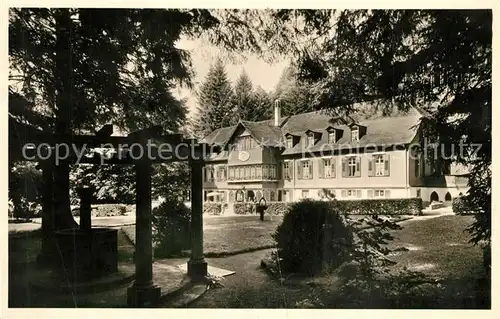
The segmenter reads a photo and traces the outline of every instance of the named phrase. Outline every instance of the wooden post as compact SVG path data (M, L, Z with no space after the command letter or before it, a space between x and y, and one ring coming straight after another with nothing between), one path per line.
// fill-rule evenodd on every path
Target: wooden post
M135 167L136 171L136 236L135 259L135 280L132 286L128 289L127 304L132 307L151 307L156 305L160 299L161 289L153 283L153 269L152 264L153 260L152 247L152 225L151 184L152 162L144 155L141 159L137 160ZM146 149L145 143L143 148Z
M92 197L94 189L91 187L82 187L77 190L80 196L80 230L91 231L91 205Z
M42 201L42 245L41 250L37 257L37 262L41 265L49 264L54 261L53 257L55 248L53 235L54 225L54 183L54 165L49 161L41 162L43 186Z
M201 280L205 278L207 274L207 265L203 255L203 197L202 193L203 185L202 179L203 171L203 160L191 160L191 208L192 212L191 221L191 254L190 259L188 262L188 275L194 280Z

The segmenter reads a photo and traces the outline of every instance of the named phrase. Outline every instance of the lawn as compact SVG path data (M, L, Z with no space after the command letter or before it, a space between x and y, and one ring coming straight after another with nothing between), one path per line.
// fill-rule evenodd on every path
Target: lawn
M222 217L206 218L204 221L204 252L206 257L217 257L230 255L262 249L274 247L274 240L271 238L277 226L281 223L282 217L278 216L273 216L273 221L260 221L258 216L240 216ZM121 227L134 244L135 242L135 225Z
M390 246L395 247L403 246L411 249L405 252L400 252L392 257L397 262L396 269L401 269L405 266L413 270L422 272L433 279L454 279L453 286L448 295L442 296L448 300L455 300L457 292L474 294L477 284L476 279L481 278L481 268L482 257L480 249L468 243L470 236L465 230L472 220L471 216L443 216L425 220L414 219L402 223L403 229L393 233L397 237ZM323 305L325 307L343 307L337 303L332 304L331 296L337 295L338 283L334 278L327 278L323 285L309 282L302 284L288 284L273 280L263 271L259 267L260 260L266 256L271 250L264 250L222 258L208 258L209 263L218 267L236 271L236 274L223 279L224 288L211 290L191 306L198 308L206 307L239 308L291 308ZM476 307L474 299L468 299L466 304L458 301L449 307L460 308ZM490 293L485 290L484 294Z
M408 251L399 252L392 258L398 263L396 268L400 268L406 267L411 270L424 272L428 276L438 279L443 278L460 278L467 275L472 276L480 276L481 267L477 267L482 263L482 253L480 248L469 243L470 235L465 229L473 222L473 216L459 216L450 215L420 221L414 220L402 223L403 229L398 231L392 232L396 239L391 243L390 247L405 247L409 249Z

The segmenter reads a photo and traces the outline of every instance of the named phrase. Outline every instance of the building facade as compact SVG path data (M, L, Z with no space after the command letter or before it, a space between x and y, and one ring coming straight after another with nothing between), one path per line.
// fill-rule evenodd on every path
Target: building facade
M207 144L220 146L222 150L207 160L204 170L204 192L205 200L231 203L245 201L258 201L263 197L269 202L277 201L290 202L305 198L318 199L324 198L326 193L333 194L338 200L421 197L424 202L437 201L451 203L451 199L467 192L467 171L463 168L450 165L437 157L428 156L432 150L422 151L423 142L418 124L422 115L416 108L402 115L354 120L330 116L323 112L313 112L284 117L280 116L280 107L276 104L273 119L259 122L240 121L237 125L216 130L202 140Z

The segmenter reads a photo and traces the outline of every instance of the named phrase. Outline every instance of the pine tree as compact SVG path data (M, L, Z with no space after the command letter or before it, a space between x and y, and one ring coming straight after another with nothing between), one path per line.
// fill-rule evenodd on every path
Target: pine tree
M297 72L293 66L288 66L282 73L273 93L274 99L280 101L282 110L282 114L291 115L307 112L314 110L314 96L312 86L299 80Z
M243 72L239 76L236 82L234 89L233 101L232 101L235 112L237 115L239 120L254 121L254 118L257 116L255 108L253 92L253 86L252 82L247 73L243 69Z
M228 79L226 71L222 60L218 59L211 67L197 94L198 102L197 112L193 127L193 132L197 138L201 138L206 136L213 131L219 128L229 126L233 123L234 113L232 109L232 99L233 93L230 81Z
M259 115L254 118L255 122L256 121L266 120L271 118L273 114L273 101L270 94L261 87L259 86L253 91L254 106L256 111L255 113Z

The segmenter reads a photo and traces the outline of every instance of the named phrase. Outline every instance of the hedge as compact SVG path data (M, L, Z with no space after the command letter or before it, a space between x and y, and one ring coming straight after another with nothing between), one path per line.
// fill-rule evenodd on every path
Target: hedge
M422 198L405 198L403 199L373 199L351 200L334 201L340 211L352 215L422 215Z
M204 215L205 214L212 215L221 215L222 211L222 204L220 203L204 203L203 208Z
M371 199L334 201L332 205L337 205L339 211L351 215L422 215L422 199L418 198L408 198L404 199ZM284 215L290 208L293 203L287 202L275 202L268 204L268 207L265 211L266 214L277 215ZM235 205L235 213L240 214L247 214L243 212L238 213ZM240 203L240 205L246 205L241 203Z
M234 213L238 215L242 215L255 214L256 212L255 204L253 203L243 203L241 202L237 203L233 203Z

